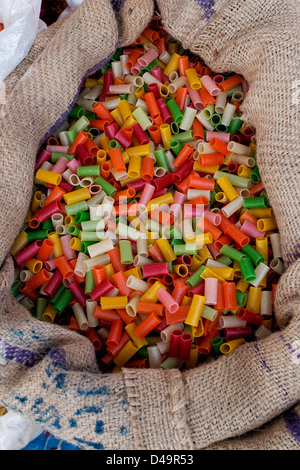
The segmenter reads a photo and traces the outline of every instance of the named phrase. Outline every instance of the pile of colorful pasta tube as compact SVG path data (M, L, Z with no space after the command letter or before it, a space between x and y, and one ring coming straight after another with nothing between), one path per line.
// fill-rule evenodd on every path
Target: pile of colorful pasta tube
M107 65L86 79L67 118L38 151L32 200L24 225L11 250L16 266L17 277L12 287L12 294L40 321L56 323L86 336L92 343L99 363L104 370L117 372L123 367L141 368L188 369L231 352L244 343L265 338L277 327L274 317L274 298L279 278L284 271L277 224L260 176L256 160L255 129L243 119L240 107L247 91L247 84L243 77L233 72L216 74L160 28L150 24L132 45L117 50Z

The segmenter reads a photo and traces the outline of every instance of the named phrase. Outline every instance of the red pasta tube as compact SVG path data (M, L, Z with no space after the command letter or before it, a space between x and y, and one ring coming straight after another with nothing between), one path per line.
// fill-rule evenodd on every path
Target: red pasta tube
M166 174L153 180L153 183L156 189L157 190L168 187L168 186L172 185L174 181L173 178L173 174L171 173L166 173Z
M113 85L114 80L113 73L111 72L105 72L103 75L103 94L106 98L106 96L110 96L111 94L109 90L111 85Z
M162 116L163 122L168 124L172 122L174 119L166 103L163 98L159 98L157 101L157 104L159 108L161 116Z
M80 143L80 144L77 145L77 153L79 158L83 165L88 166L92 165L94 160L94 159L90 154L84 145Z
M118 319L120 320L114 320L112 323L109 333L106 343L106 345L110 348L112 348L118 345L121 338L122 333L124 324L122 320Z
M177 183L181 182L192 170L194 165L194 160L191 158L190 158L184 162L172 175L173 175L174 182Z
M84 308L88 299L88 297L85 293L82 287L76 282L78 281L74 281L68 288L72 293L75 298L82 307Z
M39 295L38 292L31 290L27 287L25 283L22 283L19 288L19 292L29 299L34 302L36 302Z
M98 334L95 329L96 328L89 328L86 330L86 334L93 346L95 351L99 351L101 348L102 344Z
M222 284L218 284L217 289L217 301L215 305L214 304L214 309L221 312L224 310L225 310L225 306L224 293L223 286Z
M115 140L125 149L131 146L132 144L132 140L127 133L125 133L123 129L119 129L119 130L114 136L114 140ZM148 140L149 142L149 139Z
M134 334L139 338L141 339L145 337L161 323L161 319L154 313L150 313L139 325L138 324L134 330Z
M48 281L46 287L45 285L44 291L49 297L53 297L53 296L58 289L61 285L63 281L63 277L59 270L57 269L54 273L50 280Z
M183 331L179 329L175 329L171 334L169 346L168 356L173 358L177 358L179 355L179 350L182 336L184 335Z
M208 355L210 352L212 347L211 342L211 340L219 334L219 331L217 327L215 327L212 332L208 335L203 337L200 337L200 341L198 345L198 350L199 354L203 354Z
M115 137L119 130L119 127L117 123L115 122L112 123L106 126L105 131L110 140L116 139L115 138Z
M142 265L143 278L148 278L154 276L162 276L166 274L169 274L169 267L167 262L160 262L162 263L147 264L143 266Z
M191 345L193 340L193 339L192 335L185 333L180 338L179 348L178 357L180 361L184 362L189 360L190 356Z
M135 136L138 141L139 144L142 145L149 143L149 139L148 137L138 122L132 126L134 136Z
M26 247L21 251L14 256L15 262L20 266L30 259L35 257L37 254L42 244L42 240L39 240L34 242L30 245Z
M95 301L99 301L100 297L102 297L109 293L115 286L110 279L105 279L105 280L101 282L98 286L96 286L94 290L89 294L91 298Z
M156 100L158 100L160 97L158 85L157 83L150 83L148 86L148 90L149 92L153 92L154 95Z
M252 312L244 308L241 308L238 312L238 317L244 320L248 323L258 326L261 326L264 320L264 318L263 316Z
M57 200L55 200L47 206L37 210L35 214L35 216L40 223L42 223L50 218L53 214L61 212L62 208L61 203Z
M110 176L111 172L111 166L109 162L104 162L101 164L100 171L100 175L103 179L108 180Z
M40 154L36 161L35 167L34 171L37 172L37 171L43 164L45 162L49 161L51 157L51 153L45 150L43 150Z
M226 310L232 311L237 309L236 290L236 284L233 282L224 282L222 286L223 286L225 309Z
M232 340L232 339L252 337L253 333L251 326L244 326L246 327L242 327L228 328L224 329L224 338L227 340Z

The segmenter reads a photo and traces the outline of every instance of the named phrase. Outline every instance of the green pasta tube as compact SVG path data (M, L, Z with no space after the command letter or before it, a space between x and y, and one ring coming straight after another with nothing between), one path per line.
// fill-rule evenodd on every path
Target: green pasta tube
M243 247L242 247L241 251L257 266L260 263L264 263L265 259L263 255L262 255L254 248L249 244L248 244Z
M164 168L168 173L169 169L166 158L165 153L166 152L162 149L159 149L154 152L155 157L157 166Z
M100 166L98 165L92 165L90 166L79 166L77 169L77 175L80 177L93 176L98 177L96 176L100 176Z
M241 259L246 257L246 254L242 253L238 250L228 245L223 245L220 250L220 253L238 262Z
M120 240L119 242L119 246L121 263L126 265L134 263L133 262L133 256L131 242L128 240Z
M61 295L56 301L53 305L53 309L59 314L61 314L69 304L73 298L73 294L70 290L66 288Z
M92 292L95 288L95 283L94 274L93 270L91 270L86 272L85 283L85 294L88 294Z
M84 211L83 212L88 210L87 202L85 201L80 201L72 204L70 204L65 206L65 209L68 216L73 215L74 215L78 212Z
M183 119L183 115L174 98L166 100L166 103L174 119L175 123L180 123Z
M255 280L256 279L256 275L252 264L250 258L246 257L247 258L243 258L238 261L238 265L239 265L243 278L245 282L251 282Z
M243 206L243 207L247 209L266 208L268 207L268 198L265 196L258 196L260 197L256 197L244 199Z
M117 190L114 186L109 183L103 178L100 176L96 178L94 182L95 185L99 185L103 188L102 189L108 196L113 197L117 191Z
M186 282L186 283L191 289L195 287L205 280L200 276L206 267L205 265L202 265L199 269L192 274Z

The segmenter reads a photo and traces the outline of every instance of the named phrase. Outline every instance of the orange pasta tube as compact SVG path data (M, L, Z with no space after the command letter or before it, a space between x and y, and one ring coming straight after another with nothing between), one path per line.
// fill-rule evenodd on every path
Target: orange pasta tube
M94 315L95 318L101 319L107 321L112 322L116 320L120 319L120 317L118 313L115 310L111 309L104 310L98 305L95 310Z
M197 227L205 233L211 233L212 236L214 241L218 239L222 234L222 232L220 229L204 218L202 218L198 221L197 226Z
M51 203L55 201L61 201L62 198L65 193L65 190L62 188L58 186L55 186L49 195L46 199L43 204L43 207L45 207L49 205Z
M53 250L55 244L54 243L52 240L45 239L42 244L37 254L36 258L43 263L48 260Z
M156 146L162 144L162 138L159 126L152 124L148 129L149 134L155 145Z
M150 181L153 179L154 171L154 159L151 157L146 156L146 157L143 158L142 165L142 179L146 181Z
M110 259L111 264L112 264L114 269L116 273L120 271L125 271L126 267L125 264L121 264L120 251L118 246L115 246L113 249L108 251L107 253Z
M188 91L186 87L178 87L175 100L180 110L183 111L185 105L188 92Z
M146 336L160 324L161 320L155 313L152 313L146 317L134 330L135 335L139 338L141 339L145 337Z
M108 180L111 173L111 166L109 162L103 162L100 167L100 175L103 179Z
M216 100L204 87L199 90L200 97L202 101L204 107L206 107L210 104L215 104L216 102Z
M112 149L109 151L109 155L111 159L113 167L116 172L124 172L126 171L126 167L121 149L117 147L117 148Z
M108 337L106 343L109 348L112 348L118 345L120 341L123 329L124 324L122 320L120 319L118 320L114 320L111 325Z
M135 48L137 49L133 49L129 56L129 57L126 63L126 68L129 70L134 66L137 61L137 60L142 54L142 53L141 49Z
M189 144L185 144L173 162L174 166L179 167L191 156L194 151L194 147L193 146Z
M148 248L148 251L154 262L165 262L165 259L157 243L155 242L152 246Z
M174 222L174 216L158 209L155 210L150 212L150 218L158 222L163 225L168 226L172 226Z
M93 106L93 110L96 114L98 118L104 120L108 120L111 124L114 120L114 119L109 110L100 102L98 102Z
M98 265L93 267L94 280L96 288L102 281L104 281L106 278L106 274L104 266Z
M31 291L33 291L44 284L45 282L49 281L50 277L50 276L49 272L45 269L42 269L36 274L32 277L26 282L26 287Z
M195 118L193 122L192 131L193 135L193 139L198 140L204 139L204 128L202 123L196 118Z
M215 137L213 137L210 141L209 143L210 147L211 147L218 152L226 156L230 155L231 152L227 149L227 143Z
M74 275L74 271L70 264L69 263L65 255L64 255L55 259L55 262L64 279L69 279Z
M162 316L164 313L164 307L162 304L150 302L143 301L139 301L137 304L137 313L150 315L148 314L154 313L159 316Z
M129 296L129 295L132 291L133 290L126 286L127 278L124 273L124 271L118 271L120 272L116 272L112 277L112 281L113 280L120 293L121 296Z
M149 92L144 94L144 100L145 100L149 110L151 116L153 120L158 120L161 116L160 110L155 98L155 96L153 92Z
M76 149L79 144L80 144L84 145L88 139L88 135L83 131L80 131L76 137L73 142L70 146L68 150L68 154L72 155L76 155Z
M166 323L168 325L170 325L185 322L186 319L189 311L190 306L188 305L184 305L186 306L179 306L178 310L174 313L170 313L167 309L165 313Z
M218 85L221 91L222 92L226 92L237 86L243 82L243 78L240 75L236 74L222 82Z
M201 167L219 165L223 165L225 159L224 154L217 152L216 153L206 154L199 154L199 163Z
M201 189L206 190L213 191L215 187L215 182L213 179L203 178L199 176L196 172L192 172L189 176L189 184L191 188Z
M189 58L187 55L183 55L178 58L178 67L179 75L181 76L185 76L186 74L186 70L189 69L190 65Z
M237 309L236 290L236 286L234 282L224 282L223 285L224 300L225 306L225 310L229 310L232 311L236 309Z

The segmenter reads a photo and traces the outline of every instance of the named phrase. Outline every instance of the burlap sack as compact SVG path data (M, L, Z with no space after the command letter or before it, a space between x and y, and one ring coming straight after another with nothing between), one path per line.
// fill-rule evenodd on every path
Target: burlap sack
M278 222L286 271L279 283L276 298L276 317L280 330L264 340L245 344L230 354L186 372L124 369L121 373L103 374L98 370L93 350L88 340L59 326L46 324L33 319L11 296L10 287L14 279L13 262L8 252L21 226L30 202L34 160L39 144L55 130L73 104L83 77L107 61L117 46L128 44L140 33L152 17L153 3L143 0L112 2L115 13L108 0L85 0L81 7L49 29L38 38L28 57L9 78L6 85L6 102L2 109L0 152L1 166L0 281L1 308L0 345L0 398L3 405L37 421L58 437L86 449L161 449L168 450L215 449L299 449L300 436L299 377L300 332L299 261L300 250L299 161L298 139L299 125L299 2L284 0L238 0L162 0L157 2L167 31L192 51L196 53L216 72L234 71L245 76L250 88L242 108L245 119L257 129L257 154L261 175Z

